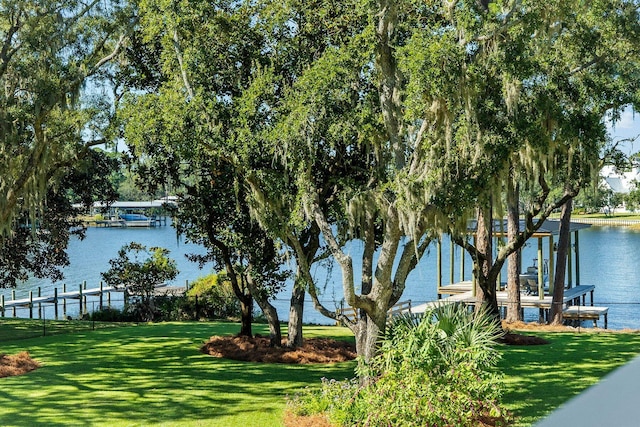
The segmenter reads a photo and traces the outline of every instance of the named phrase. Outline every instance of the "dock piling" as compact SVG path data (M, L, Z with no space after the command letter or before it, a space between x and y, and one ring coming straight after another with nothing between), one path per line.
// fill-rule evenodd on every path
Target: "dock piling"
M58 308L58 289L56 288L54 288L54 297L53 301L54 305L54 312L55 320L58 320L59 315Z
M87 313L88 312L87 307L87 300L86 293L81 295L81 299L83 304L83 310L81 310L81 314ZM87 280L83 281L83 289L86 290L87 288L87 283L86 281Z
M81 318L83 314L83 306L82 302L83 296L83 286L81 283L79 286L79 298L78 296L79 304L79 317Z

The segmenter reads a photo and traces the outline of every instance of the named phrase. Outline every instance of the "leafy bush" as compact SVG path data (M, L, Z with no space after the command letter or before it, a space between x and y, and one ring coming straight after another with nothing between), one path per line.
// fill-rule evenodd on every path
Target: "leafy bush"
M132 316L118 309L110 307L107 307L100 310L97 310L87 315L88 320L96 321L111 322L124 322L135 321Z
M193 307L198 316L208 318L223 318L238 317L240 313L240 304L233 290L231 283L223 273L218 273L199 278L192 283L187 293L187 296L191 304L196 304L197 300L197 307Z
M361 362L358 373L361 380L331 381L323 380L320 390L307 390L289 401L290 410L297 415L308 415L325 411L334 424L347 426L387 426L391 425L414 426L470 426L489 420L495 425L506 424L507 414L499 402L501 395L501 377L493 371L500 355L493 349L501 333L500 328L485 311L476 315L467 312L464 306L446 305L420 316L404 316L394 321L381 345L379 353L368 365Z
M153 295L155 288L175 278L178 273L175 260L168 257L169 252L166 248L154 247L149 248L137 242L132 242L119 249L117 257L109 260L110 267L108 271L101 273L103 278L108 285L123 289L133 296L131 306L126 308L136 317L144 321L153 320L157 311L154 305Z

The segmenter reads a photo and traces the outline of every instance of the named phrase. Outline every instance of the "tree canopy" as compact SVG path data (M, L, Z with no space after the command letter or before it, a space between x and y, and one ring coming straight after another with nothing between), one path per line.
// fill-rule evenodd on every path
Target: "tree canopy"
M110 200L113 196L103 174L108 174L113 164L100 153L91 151L92 147L105 143L108 139L109 101L98 97L87 97L88 87L96 88L108 75L107 68L121 48L124 38L122 23L126 18L124 2L112 1L45 0L41 1L2 0L0 4L0 82L3 89L0 94L0 262L3 266L1 286L10 286L32 274L58 279L61 273L57 267L67 264L65 249L70 234L81 234L70 202L87 204L97 199Z

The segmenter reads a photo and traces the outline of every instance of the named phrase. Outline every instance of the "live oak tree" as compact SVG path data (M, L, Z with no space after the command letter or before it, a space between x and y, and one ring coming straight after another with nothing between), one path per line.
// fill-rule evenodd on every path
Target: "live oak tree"
M424 2L397 1L353 2L317 2L311 7L286 1L278 31L271 31L270 3L190 3L168 8L161 2L146 2L140 17L147 43L158 44L162 78L150 90L160 103L139 104L129 112L145 117L136 132L148 142L163 141L143 153L147 164L159 153L165 168L178 170L189 157L179 153L195 148L233 170L239 185L246 188L252 215L268 232L295 250L297 265L317 308L327 316L343 320L354 331L359 354L371 359L386 322L387 310L401 297L407 276L421 258L433 234L449 232L473 256L480 293L497 316L495 281L506 256L518 250L552 211L574 196L591 175L590 169L604 138L603 111L629 103L634 91L636 18L633 3L603 2L593 9L578 2ZM303 239L303 230L321 236L341 269L345 301L360 312L356 320L348 319L320 303L310 270L315 238ZM525 227L501 247L494 261L490 247L494 210L500 212L508 179L521 183L521 192L534 195L524 202ZM310 40L296 35L311 33L312 26L329 29L325 43L306 58L286 53ZM361 278L357 284L352 257L342 249L349 239L364 243ZM478 245L467 241L467 220L479 211ZM550 200L551 185L560 184L564 191L557 199ZM300 240L311 243L306 255Z
M23 1L3 0L0 4L0 162L0 246L2 250L2 263L7 265L2 284L12 286L28 274L58 278L60 273L56 266L68 262L64 252L75 213L66 199L68 190L81 190L85 194L91 194L90 189L80 189L74 181L81 174L91 170L103 172L106 164L92 153L91 147L105 142L108 113L103 112L103 105L85 96L86 85L99 83L106 68L123 43L122 21L126 16L122 5L117 2L63 0ZM92 177L85 177L87 183L92 183ZM93 198L103 198L94 191Z
M446 228L473 258L479 297L498 315L496 296L496 279L506 258L519 249L554 209L564 205L590 180L605 138L604 116L609 109L617 109L635 100L637 85L635 58L637 49L637 8L630 2L604 2L595 6L578 2L544 3L513 1L489 3L452 3L449 8L429 9L430 19L425 19L425 30L413 39L407 59L412 76L417 76L407 103L413 106L428 105L444 138L432 138L431 152L442 156L430 156L430 168L438 175L458 207L465 205L461 198L473 200L465 206L477 208L476 245L464 238L468 232L466 222L453 221ZM523 216L526 228L515 234L494 254L491 243L494 226L493 211L503 212L503 195L507 186L513 188L518 181L532 197L524 201ZM552 197L552 186L563 188L558 197ZM451 217L457 219L472 216L468 210L465 215Z
M242 333L250 336L253 301L257 302L270 323L271 345L281 346L280 325L277 312L269 300L282 286L287 272L281 269L283 258L276 241L251 218L246 197L245 171L268 167L271 159L266 159L258 145L244 144L246 131L251 134L253 127L261 126L263 114L244 111L251 104L254 94L248 90L256 75L260 75L267 53L263 35L253 23L252 6L241 2L221 2L214 8L207 2L194 2L172 8L157 2L139 2L140 24L132 47L129 51L124 83L131 90L124 99L121 110L124 126L124 134L134 156L138 159L137 171L150 190L169 183L176 188L179 200L175 214L178 230L190 240L204 245L208 250L207 257L199 257L199 261L214 260L217 266L224 268L242 305Z
M108 178L111 172L117 169L117 163L100 150L91 150L82 160L71 165L59 168L56 172L59 176L56 186L48 189L43 201L46 208L41 210L35 217L26 209L20 212L14 221L11 231L0 240L0 287L14 287L20 282L32 277L60 280L64 277L60 268L70 264L66 250L70 236L83 239L86 231L78 217L82 210L92 205L96 199L107 202L115 200L117 195Z
M308 288L317 310L325 315L342 321L355 333L358 353L368 360L375 354L377 339L384 333L388 309L401 297L407 277L424 252L429 241L424 235L428 210L423 206L407 206L398 195L403 189L402 178L413 173L406 155L418 145L424 133L401 117L400 95L402 80L393 56L392 41L397 10L393 4L367 5L356 2L344 2L339 17L331 16L332 21L351 27L331 47L323 52L295 82L280 106L276 129L281 138L274 143L275 157L295 176L299 215L302 219L316 224L333 257L341 269L345 302L358 311L357 319L351 319L321 304L314 286ZM343 248L348 240L360 241L364 245L360 279L357 283L353 259ZM326 169L333 173L333 203L326 204L325 192L316 177ZM310 284L313 280L309 267L300 254L297 259ZM417 220L408 228L408 216ZM328 4L320 3L317 8L328 8Z

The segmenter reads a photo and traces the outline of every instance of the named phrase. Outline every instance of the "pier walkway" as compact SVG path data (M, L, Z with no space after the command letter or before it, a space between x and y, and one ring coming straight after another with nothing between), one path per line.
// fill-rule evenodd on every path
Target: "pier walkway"
M3 295L0 301L0 311L15 307L28 307L34 304L56 303L60 300L73 299L79 299L85 296L97 296L111 292L123 292L123 288L117 288L110 286L102 286L97 288L85 289L84 290L81 285L78 290L58 293L56 288L53 295L43 296L33 296L33 292L30 292L30 297L6 301Z
M471 281L466 281L440 288L440 293L450 296L441 299L416 306L412 308L412 313L422 313L437 306L451 303L460 302L471 305L476 304L476 296L473 295L471 288L472 284ZM590 306L593 306L593 294L596 287L592 285L580 285L564 290L563 306L586 306L586 296L590 295ZM522 308L535 308L548 311L551 307L552 303L552 295L545 295L541 297L536 295L521 295L521 304ZM497 291L497 298L498 306L502 308L506 307L508 302L508 295L506 291Z

